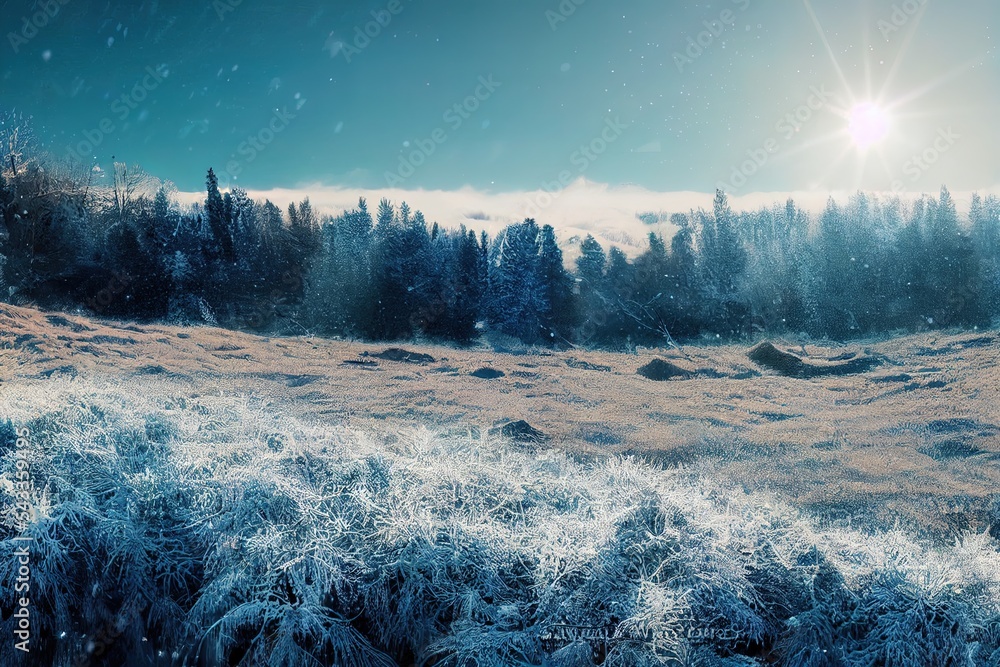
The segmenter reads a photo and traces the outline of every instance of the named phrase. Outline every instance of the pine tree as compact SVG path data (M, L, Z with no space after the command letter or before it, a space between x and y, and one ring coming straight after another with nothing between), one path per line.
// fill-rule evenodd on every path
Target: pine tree
M969 325L982 323L984 319L980 302L981 282L980 263L972 240L960 228L954 200L946 187L942 187L935 214L931 221L931 228L929 237L930 253L928 266L929 290L932 299L931 312L935 324L941 326Z
M637 294L636 275L635 267L629 262L627 257L618 247L612 247L608 254L608 267L606 275L607 299L613 302L609 310L608 323L599 329L598 340L616 346L635 344L640 334L639 324L628 314Z
M535 220L529 218L518 224L508 226L494 241L490 251L489 266L489 292L487 300L487 316L491 328L515 337L528 344L548 343L550 330L545 321L550 308L544 284L540 279L539 266L539 241L540 231Z
M412 335L415 297L413 293L421 276L411 273L414 263L420 263L424 259L415 257L421 253L422 238L412 218L409 207L403 202L398 213L391 221L386 217L387 211L380 205L379 220L375 230L372 266L372 277L374 312L368 335L377 339L390 340L406 338Z
M736 226L736 220L729 205L727 195L718 189L712 206L715 223L716 257L715 256L716 279L724 297L728 299L736 298L738 291L738 286L747 263L747 253L739 236Z
M257 254L260 248L256 217L257 213L255 203L250 198L246 191L240 188L234 188L227 196L229 203L235 259L237 263L237 269L241 275L239 283L246 286L246 279L250 278L260 264Z
M577 273L583 285L588 289L596 292L600 290L603 286L607 261L607 257L601 245L592 235L588 234L581 244L581 253L576 262Z
M464 225L458 234L441 234L436 222L430 234L429 245L426 251L427 261L424 267L425 275L419 283L421 300L412 317L412 322L415 329L426 336L451 338L451 327L456 324L453 319L456 315L456 305L460 288L459 281L458 249L465 232Z
M403 231L400 262L401 272L399 278L404 290L404 311L401 315L406 318L408 330L412 332L426 327L429 321L439 318L445 307L443 293L446 280L445 267L435 265L432 253L432 242L426 221L422 212L416 211L411 219L405 201L401 206L400 221Z
M978 194L974 194L970 212L971 232L975 251L979 258L982 279L981 302L984 320L994 318L1000 311L1000 201L992 194L984 201Z
M542 315L541 327L546 330L549 343L565 340L570 336L570 329L576 324L575 307L573 296L574 280L565 269L562 252L558 245L553 226L543 225L538 238L538 263L537 267L538 277L543 293L543 305L539 308Z
M340 295L343 313L353 331L362 331L369 326L373 315L372 284L372 244L373 222L365 200L360 198L357 209L342 217L336 226L338 240L334 255L340 277L337 288Z
M673 336L680 338L694 338L700 331L699 309L697 289L697 259L694 247L694 236L688 216L681 214L671 216L671 222L678 228L672 239L670 253L666 269L666 288L668 292L668 318Z
M607 285L605 273L607 265L607 257L601 245L592 235L588 234L581 244L581 254L576 260L577 285L580 329L577 337L584 343L594 343L608 322L609 316L614 304L607 296Z
M649 246L646 251L635 260L633 267L633 293L631 298L622 302L623 314L632 319L637 326L635 338L637 342L647 342L653 344L674 344L674 333L679 317L676 300L678 295L676 272L662 237L651 232L648 237Z
M857 319L850 298L851 282L857 258L852 258L852 244L848 238L846 214L831 197L819 220L819 235L813 255L812 282L810 289L814 306L814 331L817 335L840 339L848 338L859 330Z
M207 192L206 211L208 224L213 240L216 245L210 252L210 257L219 258L226 262L233 262L233 241L231 233L231 220L226 213L226 206L218 187L218 180L212 168L210 168L206 180Z
M391 203L386 199L384 198L380 200L377 215L377 227L381 230L385 230L392 226L395 220L395 212Z
M318 235L319 223L307 196L299 205L294 217L290 217L290 230L301 253L303 267L317 250L319 243ZM290 207L290 213L295 209Z
M455 301L452 314L449 335L452 339L465 343L472 340L476 334L476 326L481 313L486 284L486 266L482 260L481 248L474 231L471 230L461 236L459 242L457 264L457 280L455 288Z
M175 216L171 208L171 203L165 189L161 187L157 191L154 197L153 206L153 211L158 240L162 243L166 243L166 239L174 230Z

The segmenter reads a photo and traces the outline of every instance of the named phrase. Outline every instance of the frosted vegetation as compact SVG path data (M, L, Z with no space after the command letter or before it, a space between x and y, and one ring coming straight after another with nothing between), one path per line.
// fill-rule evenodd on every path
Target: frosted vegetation
M931 549L895 531L866 534L847 529L823 530L771 499L716 487L684 469L662 471L634 459L578 460L557 451L524 451L509 443L470 433L358 433L284 419L255 398L174 398L162 389L78 380L29 386L0 400L4 415L30 428L30 459L38 516L23 530L35 539L32 559L33 664L280 665L622 665L955 666L986 667L1000 661L1000 553L989 535L968 535L948 549ZM11 507L13 430L7 424L0 447L0 504ZM9 509L0 528L0 578L11 580L16 526ZM607 630L608 641L571 641L565 625ZM0 642L0 664L16 664L11 641ZM3 608L12 608L12 587L3 587ZM12 619L5 619L0 633L11 638Z

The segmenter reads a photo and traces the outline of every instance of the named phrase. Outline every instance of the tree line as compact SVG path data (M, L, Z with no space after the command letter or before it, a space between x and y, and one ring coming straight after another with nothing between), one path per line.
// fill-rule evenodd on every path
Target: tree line
M950 191L908 202L858 193L842 206L832 200L815 220L789 200L784 205L736 214L720 190L711 209L670 215L672 237L649 233L647 246L634 258L589 236L580 241L578 257L568 267L553 228L528 218L492 236L466 228L444 229L405 205L381 200L373 213L363 198L354 209L335 216L318 216L307 199L284 210L269 201L256 201L240 188L221 193L214 171L208 170L204 203L182 211L166 187L158 187L139 169L119 162L101 185L89 174L67 175L32 162L0 170L0 290L8 302L143 321L208 324L269 333L310 333L378 340L430 339L467 344L487 334L531 345L621 348L705 340L733 341L761 335L801 334L838 340L935 328L988 327L1000 311L1000 200L974 196L966 219L960 219Z

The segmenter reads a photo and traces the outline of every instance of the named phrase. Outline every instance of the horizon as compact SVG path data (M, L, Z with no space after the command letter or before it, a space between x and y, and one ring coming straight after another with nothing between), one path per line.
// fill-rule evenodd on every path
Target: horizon
M710 209L716 192L655 192L632 186L615 187L579 179L553 196L545 190L530 192L480 192L468 187L453 191L403 190L347 188L317 184L294 189L248 190L248 195L257 200L269 200L284 210L291 203L297 204L307 198L317 213L336 217L357 207L359 198L364 198L371 206L384 198L397 205L404 202L425 214L429 224L436 223L445 228L456 229L462 225L494 235L507 226L529 218L552 225L561 241L591 235L603 242L609 242L631 253L643 251L647 233L676 229L668 220L671 214ZM924 198L938 199L939 189L923 192L764 192L733 196L727 193L729 203L735 212L750 212L784 206L788 199L814 219L823 212L831 199L839 205L847 205L852 197L862 193L885 203L897 197L904 206ZM1000 196L1000 186L984 190L956 191L949 189L961 219L966 221L973 195ZM176 191L173 195L185 206L205 203L205 193ZM660 214L663 220L655 225L638 218L646 213ZM633 243L623 242L619 232L626 232ZM541 206L547 195L552 199L548 206Z

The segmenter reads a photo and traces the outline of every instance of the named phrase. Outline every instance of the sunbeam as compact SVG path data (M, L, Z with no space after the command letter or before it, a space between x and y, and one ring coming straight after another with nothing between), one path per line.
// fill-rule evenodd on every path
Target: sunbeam
M983 55L978 55L929 82L913 90L901 97L887 104L886 106L888 110L893 110L910 103L928 94L946 83L950 82L971 69L982 60Z
M901 46L896 55L883 84L883 91L890 86L896 75L912 42L917 34L928 5L924 5L918 12L912 21L912 26L904 38Z
M893 171L889 164L887 144L907 145L898 134L907 128L899 120L939 116L925 109L909 108L918 100L956 80L983 61L983 55L979 54L935 77L924 81L904 93L890 96L891 86L900 72L926 14L927 5L923 5L909 16L905 34L893 58L888 71L877 86L872 60L871 29L866 23L861 30L862 44L868 45L860 60L861 79L857 84L865 90L866 97L859 97L833 47L825 29L810 0L803 0L803 4L848 101L847 109L829 109L844 120L844 132L840 136L845 137L849 145L825 172L824 179L838 176L836 169L847 155L853 151L857 156L857 164L852 167L851 178L859 187L866 182L864 175L869 172L868 159L876 153L887 175L892 179ZM801 150L824 142L820 141L802 145ZM785 158L795 153L786 151Z
M851 97L850 101L853 106L855 99L851 87L834 53L824 30L811 4L810 0L802 0L817 31L826 51L829 56L844 89Z

